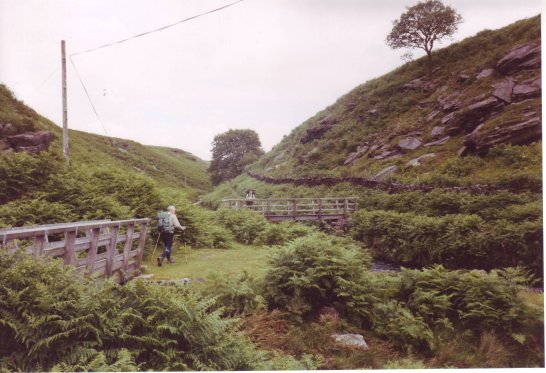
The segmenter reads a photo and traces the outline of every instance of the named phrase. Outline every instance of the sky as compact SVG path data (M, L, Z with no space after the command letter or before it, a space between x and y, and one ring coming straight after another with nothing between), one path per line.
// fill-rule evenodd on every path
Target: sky
M230 129L252 129L258 133L264 150L268 151L293 129L360 84L389 72L404 63L400 58L406 50L393 50L384 43L393 21L418 0L244 0L222 10L122 43L84 53L80 52L137 35L236 2L230 0L0 0L0 79L17 97L42 115L62 126L61 67L61 39L67 42L68 126L72 129L132 140L145 144L181 148L209 161L214 136ZM484 29L496 29L540 13L543 5L542 0L445 0L443 4L453 6L464 19L454 37L438 46L443 47L473 35ZM89 100L78 77L78 72L88 92ZM423 54L415 51L416 58Z

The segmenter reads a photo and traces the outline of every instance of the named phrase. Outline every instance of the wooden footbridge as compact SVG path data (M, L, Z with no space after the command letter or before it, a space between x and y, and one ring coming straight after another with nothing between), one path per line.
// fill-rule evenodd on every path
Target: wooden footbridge
M262 213L269 221L274 222L289 220L305 221L316 220L336 220L345 219L358 208L357 197L329 197L325 198L295 198L273 199L228 199L222 200L221 207L233 209L248 209Z
M64 264L74 266L78 272L97 277L113 277L116 282L123 282L133 274L138 273L143 255L147 229L150 219L130 219L132 220L110 221L106 220L44 225L4 229L0 229L0 245L10 254L20 249L37 257L45 256L63 259Z

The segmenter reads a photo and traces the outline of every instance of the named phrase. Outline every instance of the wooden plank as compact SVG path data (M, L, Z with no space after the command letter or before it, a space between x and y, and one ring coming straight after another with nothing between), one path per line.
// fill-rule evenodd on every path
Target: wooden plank
M65 234L64 247L65 245L64 254L64 264L67 265L71 265L75 260L75 243L77 231L73 230L74 231L66 231Z
M129 224L127 228L127 231L125 244L123 254L123 263L122 268L125 272L127 269L129 258L129 254L131 249L133 237L135 226L134 224Z
M99 243L100 233L100 228L95 228L90 230L90 234L89 236L90 242L86 266L86 273L90 275L93 273L93 268L96 260Z
M35 258L41 257L45 248L45 245L47 240L47 236L43 235L45 236L38 236L34 237L34 239L33 254Z
M140 236L137 249L137 253L136 262L139 269L141 264L144 251L146 233L147 231L147 220L145 223L141 223L140 226Z
M116 253L117 247L117 242L120 226L111 227L111 237L110 242L107 248L106 264L105 269L105 274L108 278L112 275L113 271L114 257Z

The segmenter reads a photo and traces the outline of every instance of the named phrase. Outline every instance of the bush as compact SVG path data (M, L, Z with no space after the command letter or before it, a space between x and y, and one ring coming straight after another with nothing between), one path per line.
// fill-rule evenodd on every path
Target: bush
M435 264L442 264L449 268L476 268L489 269L520 265L531 267L536 275L541 276L542 262L542 219L517 223L500 220L488 223L476 215L448 215L441 217L431 217L409 213L400 213L384 211L370 211L360 210L352 216L352 234L354 239L362 241L370 247L376 257L405 265L423 267Z
M245 209L239 210L225 209L221 209L215 212L216 221L230 231L233 235L236 241L246 244L251 244L255 242L265 230L268 224L267 220L261 214Z
M354 314L354 309L369 302L365 293L361 293L362 287L361 280L363 271L369 268L371 262L368 252L346 239L334 238L318 233L312 235L295 239L272 253L271 268L265 276L265 295L271 307L278 307L289 312L300 319L315 314L322 306L334 306L338 311Z
M260 236L259 240L262 244L270 246L277 245L283 245L292 240L301 237L303 237L319 231L314 227L291 221L285 221L280 223L267 225L266 227Z
M39 371L60 370L77 371L122 369L137 370L251 370L279 362L260 351L239 331L235 321L222 319L211 298L203 297L179 287L163 287L136 281L120 287L109 281L102 283L88 281L66 268L58 261L35 260L26 256L0 254L0 371ZM307 362L300 364L293 359L291 366L306 366Z

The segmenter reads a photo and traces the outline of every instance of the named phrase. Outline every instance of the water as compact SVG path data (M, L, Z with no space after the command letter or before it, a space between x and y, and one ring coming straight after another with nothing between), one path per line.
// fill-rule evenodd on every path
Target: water
M373 260L372 263L371 272L383 272L387 271L400 272L400 266L386 262L385 262L378 260Z

